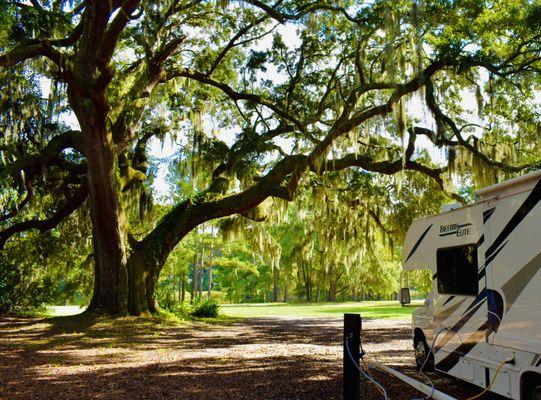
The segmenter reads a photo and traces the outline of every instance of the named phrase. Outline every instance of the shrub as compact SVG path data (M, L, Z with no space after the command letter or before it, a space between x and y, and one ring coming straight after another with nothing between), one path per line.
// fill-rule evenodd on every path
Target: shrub
M21 315L39 311L43 309L43 303L50 302L53 285L52 281L46 276L33 277L29 271L17 269L20 266L8 260L0 255L0 315Z
M192 315L196 317L209 318L214 318L218 317L219 311L219 304L215 301L211 299L208 299L197 302L194 306L194 309Z
M170 311L178 317L183 318L192 315L193 311L193 307L190 303L184 302L179 302L175 304L174 304L169 311Z

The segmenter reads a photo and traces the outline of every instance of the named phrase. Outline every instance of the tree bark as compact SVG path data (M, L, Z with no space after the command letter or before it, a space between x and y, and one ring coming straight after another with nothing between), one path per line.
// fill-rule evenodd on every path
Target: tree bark
M288 297L288 275L287 271L284 275L284 289L283 302L286 303L287 303Z
M208 268L208 283L207 281L208 289L208 297L209 301L211 299L213 282L213 266L212 266L214 254L214 241L213 243L214 235L214 226L211 226L211 242L209 259Z
M335 276L334 265L329 266L329 285L328 292L327 301L334 302L338 301L337 300L337 277Z
M186 284L186 277L184 272L183 272L180 277L181 282L181 293L180 300L183 304L185 302Z
M273 276L273 302L278 302L279 300L279 276L280 278L279 269L276 267L274 267Z
M120 314L128 312L128 277L126 237L126 227L125 220L119 197L119 192L115 174L115 162L114 147L111 133L106 130L105 115L91 100L76 100L77 107L74 107L80 124L83 138L84 149L87 165L87 179L90 202L90 215L93 228L92 235L95 259L95 287L89 307L89 311L112 314Z
M204 259L205 251L205 244L203 239L202 238L201 249L200 264L199 268L198 281L198 298L200 299L202 298L203 286L203 281L205 268L204 267L205 257Z
M213 276L213 270L212 265L209 264L208 269L208 288L207 295L208 293L208 298L211 299L212 294Z
M194 255L193 267L193 271L192 286L190 303L193 304L195 300L195 298L197 294L197 288L198 278L197 280L198 274L198 257L197 250Z

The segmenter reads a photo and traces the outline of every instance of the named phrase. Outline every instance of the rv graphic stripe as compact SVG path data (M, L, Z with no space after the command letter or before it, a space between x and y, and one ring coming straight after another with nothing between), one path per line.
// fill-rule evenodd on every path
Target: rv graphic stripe
M465 314L471 309L484 300L487 296L487 292L486 288L483 288L483 289L472 303L465 312L464 314Z
M484 278L486 274L486 269L484 265L480 272L479 270L478 276L478 280L480 280Z
M485 234L481 235L477 243L476 242L476 247L478 248L483 244L485 239L484 235Z
M456 302L457 303L451 304L445 309L441 311L435 316L434 320L434 324L437 326L444 322L448 318L462 305L465 300L466 299L461 299Z
M425 237L428 232L433 225L432 223L423 233L421 236L415 244L409 254L407 258L406 257L406 262L410 259L417 249L422 241Z
M508 242L507 240L501 247L485 260L485 269L487 265L494 260L494 259L499 253L506 245Z
M459 361L461 356L462 357L471 351L475 345L479 343L484 337L487 326L486 321L480 328L466 339L464 343L463 343L436 364L436 369L447 372L453 368Z
M488 258L504 241L509 235L520 223L533 208L538 204L541 199L541 181L540 179L529 195L497 237L490 247L488 249L485 255L485 258Z
M486 265L487 264L483 265L481 269L478 273L478 279L480 280L484 278L485 276L486 271L485 270ZM481 236L476 244L476 247L479 248L484 242L484 234Z
M437 344L436 349L440 349L446 345L455 335L471 318L480 307L483 303L483 301L478 301L475 305L471 305L470 307L456 324L447 332L445 334L441 341Z
M505 297L505 310L508 311L524 289L541 267L541 253L540 253L521 269L501 287Z
M497 207L493 207L493 208L487 210L483 212L483 223L486 223L490 218L493 214L496 208Z
M451 296L442 304L445 305L449 302L455 298L455 296Z

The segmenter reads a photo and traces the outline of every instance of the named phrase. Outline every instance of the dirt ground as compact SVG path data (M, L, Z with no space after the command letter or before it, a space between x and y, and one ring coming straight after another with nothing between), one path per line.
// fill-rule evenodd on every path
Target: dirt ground
M0 319L0 399L225 399L230 400L253 399L342 399L342 321L338 319L286 318L251 319L216 325L197 323L189 325L158 324L127 318L115 321L82 317L63 317L43 320ZM408 322L388 320L363 320L363 341L367 361L373 359L384 363L416 377ZM374 371L373 376L387 388L390 400L422 398L421 394L396 379ZM435 374L430 374L438 387L459 399L464 399L480 392L478 388ZM383 398L368 381L361 379L361 399L379 399Z

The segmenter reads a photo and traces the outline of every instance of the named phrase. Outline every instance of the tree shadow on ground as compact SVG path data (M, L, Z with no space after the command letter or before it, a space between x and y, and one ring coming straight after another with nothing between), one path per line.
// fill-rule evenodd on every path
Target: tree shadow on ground
M340 319L279 319L261 318L242 321L224 326L203 324L173 325L132 318L108 319L84 315L30 321L0 320L0 398L21 399L78 399L95 398L128 399L294 399L340 399L342 395L342 323ZM412 360L412 351L402 344L409 339L409 326L404 323L381 323L368 321L364 324L363 343L370 357L381 359L415 377L414 368L404 368L404 360ZM372 373L386 385L392 400L419 398L420 394L397 380L377 372ZM436 386L452 388L460 399L479 392L478 388L464 386L444 377ZM382 398L371 383L361 380L361 399Z

